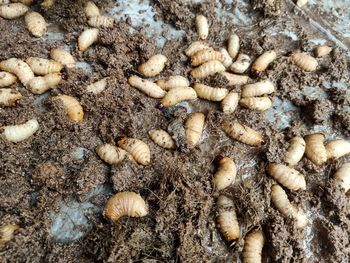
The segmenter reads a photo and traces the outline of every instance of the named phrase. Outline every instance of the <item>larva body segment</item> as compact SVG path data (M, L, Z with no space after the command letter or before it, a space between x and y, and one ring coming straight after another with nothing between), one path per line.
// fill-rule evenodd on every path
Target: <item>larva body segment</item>
M187 145L190 147L194 147L199 141L203 132L205 120L205 115L202 113L193 113L186 121L185 125L186 141Z
M26 61L26 62L30 67L35 74L40 75L46 75L50 73L56 73L61 71L63 67L64 66L56 61L42 58L36 57L29 57Z
M15 74L19 79L23 85L26 85L30 79L31 80L34 76L34 74L29 65L22 60L15 58L11 58L0 62L0 69Z
M68 114L68 118L71 120L78 122L81 122L83 119L84 114L83 109L81 105L77 99L71 96L65 95L59 95L52 98L53 101L60 100L63 104L63 106L66 110Z
M71 68L75 66L75 60L73 56L67 51L62 48L53 48L52 50L51 48L50 54L51 58L61 64L69 68Z
M83 31L80 35L78 39L78 49L83 52L88 49L91 45L97 41L98 39L99 30L97 28L93 28L91 29L87 29Z
M187 100L193 100L197 98L197 96L196 92L193 88L189 87L181 87L179 88L174 88L168 91L162 99L161 102L160 107L164 107L166 108L174 105L180 102Z
M2 5L0 7L0 15L2 18L9 19L14 19L24 15L28 10L28 7L25 5L21 3L12 3L8 4Z
M107 202L104 209L104 215L114 221L118 221L121 217L125 216L132 217L145 217L148 213L148 208L145 202L142 197L138 194L133 192L121 192L112 196Z
M32 93L37 94L41 94L54 87L60 84L62 80L61 74L59 73L51 73L41 77L35 77L30 80L27 85L27 87Z
M0 73L0 88L6 87L11 85L15 83L16 83L17 79L18 78L14 75L8 72L2 71Z
M333 159L339 158L346 155L350 153L350 142L347 141L343 139L337 139L339 140L334 140L327 143L325 147L327 152L327 155L328 159Z
M228 81L228 85L231 86L239 85L243 85L247 83L248 83L249 77L244 75L240 75L234 74L227 72L221 72L220 75L221 75Z
M196 53L197 52L201 50L206 49L210 47L207 43L200 41L196 41L191 44L190 45L185 51L185 54L189 57Z
M196 68L191 71L191 74L193 78L204 78L208 76L213 75L220 72L224 72L226 69L222 63L220 61L216 60L212 60L203 64Z
M150 97L155 98L162 98L164 97L166 93L164 90L154 83L148 80L140 78L140 77L133 75L128 78L128 82L131 86L136 88Z
M223 129L226 134L233 139L234 139L243 143L254 146L259 146L263 144L264 144L263 136L260 132L256 131L249 127L245 125L241 124L237 121L233 121L232 123L225 122L223 125Z
M163 89L163 90L168 91L171 89L181 87L186 88L184 87L189 87L190 83L188 79L187 78L182 76L177 75L175 76L171 76L168 78L164 80L158 80L156 83L157 85Z
M151 156L150 149L148 145L142 141L138 139L125 137L123 137L117 142L119 146L120 147L126 151L131 154L135 161L143 165L149 165L151 160Z
M237 172L237 169L235 164L233 160L228 157L224 157L220 159L218 163L219 165L218 169L214 176L214 184L215 186L219 191L224 189L231 185L235 180Z
M47 30L47 28L46 23L44 18L40 13L36 12L28 12L25 16L25 22L28 29L32 35L36 37L40 37L44 35Z
M122 149L113 145L109 144L104 144L96 147L96 151L98 155L102 160L111 165L115 165L119 163L125 158L126 152Z
M267 171L274 179L287 188L291 190L306 190L306 182L304 176L296 170L287 166L282 164L270 163L267 167Z
M295 65L304 70L309 72L314 71L315 71L318 65L318 63L316 59L309 55L301 53L293 53L291 57Z
M218 210L217 223L220 230L220 231L228 241L231 241L240 238L240 231L239 222L238 222L233 201L227 197L223 195L220 195L217 202Z
M256 83L250 84L245 85L242 89L242 97L246 98L247 97L256 97L270 94L274 92L275 90L274 84L269 80L265 80Z
M167 61L167 57L161 54L155 54L157 55L153 55L149 60L142 64L138 67L139 72L146 77L153 77L159 74L165 67Z
M265 111L271 107L272 106L272 102L270 98L266 97L251 97L247 98L242 98L239 103L242 106L249 109L261 112Z
M334 178L335 182L347 192L350 188L350 163L344 163L337 171L334 176Z
M103 78L103 79L97 81L87 86L86 89L89 92L96 94L98 94L105 90L105 89L107 85L107 78Z
M244 246L243 251L243 263L261 263L262 261L262 251L264 246L265 240L262 230L258 229L255 229L250 232L249 232L245 238Z
M20 228L18 225L14 224L7 224L9 225L4 225L0 227L0 248L4 246L7 242L11 241L14 237L14 232Z
M220 51L223 57L223 59L222 64L227 68L228 68L232 65L233 61L232 57L229 54L226 48L221 48Z
M322 57L328 55L332 50L332 48L328 46L324 45L320 45L322 46L318 46L314 51L315 56L318 57Z
M308 159L310 159L313 163L317 165L321 165L325 163L327 160L327 151L324 145L324 135L320 133L316 133L314 134L308 135L305 137L306 147L305 153Z
M239 94L236 92L232 91L222 100L221 105L221 107L222 109L225 114L229 114L233 113L236 109L238 105L239 99Z
M302 7L307 4L308 0L297 0L297 5L298 7Z
M161 129L153 129L148 132L149 135L154 142L161 147L167 149L171 149L175 148L175 143L171 136L165 131Z
M0 105L9 106L15 106L17 101L21 99L23 97L20 92L15 92L14 90L6 88L2 89L0 89Z
M232 72L241 74L245 72L246 72L249 67L251 63L251 60L249 56L245 54L241 53L243 54L239 54L236 61L230 66L230 69Z
M90 17L88 21L88 25L92 27L103 27L107 28L109 27L113 27L115 21L114 18L106 16L100 15L96 16L94 16Z
M225 61L224 60L224 58L221 52L217 51L212 48L208 48L208 49L201 50L197 52L193 55L191 57L191 65L193 66L197 66L209 61L213 60L217 60L221 62Z
M31 136L39 129L39 124L37 120L36 119L32 119L22 124L5 126L3 134L7 140L16 143L27 139Z
M86 15L88 18L96 16L99 16L100 15L100 11L99 9L94 2L90 1L88 1L85 5L85 6L84 10Z
M270 63L271 63L276 59L277 55L275 51L273 50L269 50L271 51L267 51L260 55L254 62L251 68L251 73L259 75L266 70Z
M228 52L232 58L233 59L235 59L239 51L240 46L239 39L238 35L237 34L233 34L229 37L228 42L228 46L227 48Z
M290 144L286 152L285 157L285 161L289 166L293 166L297 164L302 158L305 152L306 144L303 138L298 136L291 138Z
M198 97L204 99L212 101L221 101L225 98L228 93L228 90L224 88L215 88L199 83L195 83L193 87L196 92Z
M209 34L209 25L206 17L202 15L197 15L195 19L196 28L198 33L199 38L203 40L207 38Z

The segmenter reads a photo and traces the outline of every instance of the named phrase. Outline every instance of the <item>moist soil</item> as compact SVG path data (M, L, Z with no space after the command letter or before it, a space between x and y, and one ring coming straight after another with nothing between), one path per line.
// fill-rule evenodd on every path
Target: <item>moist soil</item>
M270 201L270 188L274 180L265 173L267 162L281 162L290 139L295 135L306 136L315 125L324 125L328 138L350 136L349 90L332 87L326 89L324 82L342 82L349 86L349 61L345 51L335 47L330 55L318 60L320 65L317 71L308 74L293 65L289 56L292 51L299 50L311 53L315 46L309 39L324 36L308 25L306 17L288 1L251 1L251 13L258 17L258 23L248 28L236 27L216 14L216 4L229 12L236 6L216 1L190 5L190 1L170 0L150 2L156 13L155 20L160 19L187 33L182 38L165 42L164 48L158 48L153 38L144 34L144 27L130 33L130 20L120 21L111 29L101 29L98 42L83 53L76 49L76 38L87 25L83 9L84 1L58 1L52 9L45 10L36 2L32 7L64 33L64 39L51 41L34 41L25 27L23 17L10 21L0 18L0 61L14 56L23 59L32 56L49 57L49 50L54 47L68 45L72 46L72 53L77 60L89 63L94 72L88 73L79 68L66 68L63 73L66 80L39 100L19 83L12 86L25 96L16 106L0 108L0 126L19 124L36 117L40 124L40 130L27 140L16 144L10 143L2 136L0 140L0 225L14 223L20 226L13 239L0 249L0 262L240 262L245 236L252 229L259 226L267 237L263 255L264 262L350 262L350 200L334 183L331 176L350 157L343 157L318 168L304 157L295 168L306 176L307 190L302 192L287 191L290 200L308 213L309 225L304 229L295 229L293 221L280 214ZM209 43L216 48L224 46L231 31L235 30L241 38L241 51L255 58L265 50L276 49L279 56L258 80L269 78L276 86L275 99L288 100L302 110L289 112L291 119L291 127L281 128L267 120L264 113L258 113L239 107L234 114L226 116L220 111L219 104L200 100L163 110L157 108L159 101L148 97L127 84L127 77L137 73L137 66L156 53L162 53L169 58L166 68L156 79L174 75L190 76L190 64L183 51L197 37L194 27L194 18L197 13L205 14L210 22ZM98 212L86 214L91 226L78 240L56 240L51 231L53 220L62 203L70 198L80 202L88 201L100 208ZM142 166L128 160L112 167L103 162L95 153L96 146L103 143L114 143L114 138L122 135L141 139L151 147L152 161L149 166ZM149 215L142 218L124 218L114 223L103 216L101 209L110 195L121 191L134 191L141 194L149 206ZM217 214L216 201L219 194L225 194L234 200L241 229L241 238L235 242L226 242L216 226L215 219ZM229 139L220 128L222 121L235 119L263 133L267 143L260 147L252 147ZM214 159L218 155L226 155L234 159L238 167L236 183L220 193L212 186L212 178L216 168ZM189 150L184 143L184 123L190 110L207 114L205 130L199 145ZM51 102L50 97L59 94L75 96L84 108L84 121L78 124L69 120L61 103ZM177 150L165 150L154 144L146 133L155 127L167 130L177 142ZM84 91L87 85L104 77L108 77L107 89L97 96ZM294 29L300 40L292 41L286 36L270 37L272 30ZM307 96L303 91L303 86L318 87L328 95L324 98ZM208 84L225 87L226 81L214 76L203 81ZM110 186L110 192L94 195L88 194L101 185ZM103 11L114 5L114 1L97 2ZM84 148L84 155L77 158L75 152L77 147ZM233 87L239 92L241 87Z

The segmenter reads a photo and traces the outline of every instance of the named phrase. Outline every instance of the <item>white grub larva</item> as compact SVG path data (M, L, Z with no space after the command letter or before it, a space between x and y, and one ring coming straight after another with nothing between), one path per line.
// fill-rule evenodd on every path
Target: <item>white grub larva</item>
M96 151L98 155L102 160L111 165L115 165L119 163L125 158L126 152L122 149L111 144L104 144L96 147Z
M41 4L42 7L46 9L50 9L55 3L56 0L44 0Z
M20 93L13 90L12 89L4 88L5 89L0 89L0 105L9 106L15 106L17 101L21 99L23 97Z
M20 228L18 225L14 224L8 224L0 227L0 248L4 246L7 242L11 241L14 237L14 232Z
M203 40L207 38L209 34L209 26L208 21L206 17L202 15L197 15L195 19L196 30L197 30L199 38Z
M272 102L270 98L266 97L251 97L247 98L244 98L240 99L239 104L242 106L251 110L253 110L261 112L265 111L271 107L272 106Z
M97 41L98 39L99 30L97 28L93 28L91 29L87 29L82 32L78 38L78 49L83 52L88 49L91 45Z
M220 61L216 60L212 60L205 63L196 68L191 71L191 74L193 78L204 78L211 75L215 75L215 74L220 72L224 72L226 69L222 63Z
M220 231L228 241L231 241L240 238L240 229L235 210L234 202L230 199L224 195L220 195L218 199L217 205L218 209L217 222Z
M332 48L328 46L324 45L320 45L322 46L318 46L314 51L315 56L318 57L322 57L328 55L332 50Z
M308 0L297 0L297 3L296 3L298 7L302 7L307 4Z
M318 65L318 64L317 60L313 57L309 55L301 53L293 53L291 57L295 65L304 70L309 72L314 71L315 71Z
M162 99L159 106L160 109L169 107L186 100L193 100L197 98L197 94L195 90L193 88L189 87L182 87L178 88L174 88L168 91Z
M30 67L35 74L40 75L46 75L50 73L56 73L61 71L63 67L64 66L60 63L56 61L38 57L29 57L26 61L26 62Z
M97 81L91 84L86 87L86 91L96 94L98 94L105 90L105 89L107 85L107 78L103 78L103 79Z
M239 75L226 72L219 73L228 81L228 85L230 86L243 85L247 83L248 83L249 77L244 75Z
M94 27L104 27L106 28L113 27L115 21L114 18L106 16L100 15L96 16L94 16L89 18L88 23L89 26Z
M25 16L25 22L28 29L32 35L36 37L40 37L44 35L47 29L46 23L44 18L40 13L36 12L28 12Z
M191 44L190 45L185 51L185 54L189 57L196 53L197 52L201 50L202 50L206 49L210 47L207 43L200 41L196 41Z
M36 119L32 119L22 124L16 125L12 125L3 127L4 131L3 133L6 139L9 141L16 143L27 139L35 133L39 128L39 124L37 120Z
M303 138L298 136L296 136L291 139L291 140L288 148L285 155L285 161L289 166L293 166L297 164L301 159L303 156L305 152L306 144Z
M231 137L231 138L246 144L254 146L259 146L265 143L262 135L260 132L256 131L249 127L245 125L241 124L237 121L234 121L230 123L226 122L223 125L223 129L226 134Z
M99 16L100 15L100 11L99 9L94 2L90 1L88 1L85 5L85 6L84 10L86 15L88 18L96 16Z
M235 164L233 160L228 157L224 157L220 156L218 159L218 169L214 176L214 179L213 179L215 187L219 190L222 190L226 188L232 184L235 180L237 172L237 169Z
M235 59L239 51L240 46L239 39L238 35L237 34L233 34L229 37L228 42L228 46L227 48L228 52L233 59Z
M346 193L350 188L350 163L345 163L338 169L334 176L334 181L335 179L336 184L343 188L345 191Z
M251 60L249 56L245 54L241 53L243 54L239 54L236 61L230 66L230 69L232 72L241 74L245 72L246 72L249 67L251 63Z
M126 136L121 136L123 137L118 137L116 140L119 147L120 147L126 151L131 154L135 161L143 165L149 165L151 161L151 156L150 149L148 145L142 141L138 139L125 137Z
M208 48L208 49L201 50L197 52L191 56L191 65L193 66L197 66L209 61L213 60L217 60L221 62L225 61L224 60L224 58L221 52L217 51L212 48Z
M73 56L67 51L62 48L53 48L52 50L51 48L50 54L51 58L61 64L69 68L71 68L75 66L75 60Z
M62 80L61 74L59 73L51 73L41 77L35 77L30 80L27 85L27 87L32 93L37 94L41 94L54 87L60 84Z
M236 109L238 105L239 99L239 94L236 92L232 91L222 100L221 105L221 107L224 113L227 114L232 114Z
M11 4L0 5L0 17L7 19L14 19L24 15L28 10L28 7L25 5L21 3L9 3Z
M204 99L211 101L221 101L225 98L228 93L228 90L224 88L215 88L199 83L195 83L193 87L196 92L198 97Z
M245 85L242 89L242 97L246 98L247 97L255 97L259 96L268 95L274 92L275 90L274 84L269 80L266 80L251 84L249 84Z
M63 103L63 107L66 109L68 116L68 118L72 120L77 122L81 122L83 119L84 114L83 109L81 105L77 99L71 96L65 95L59 95L52 98L53 101L59 100Z
M0 5L8 4L11 2L8 0L0 0Z
M306 190L306 182L304 176L296 170L292 168L282 164L270 163L267 167L267 171L269 175L271 175L274 179L287 188L291 190Z
M166 79L159 80L155 83L164 90L167 91L174 88L183 87L189 87L190 83L188 79L187 78L182 76L177 75L175 76L171 76Z
M324 135L320 133L315 133L317 134L313 134L305 136L306 148L305 153L307 158L311 160L314 164L319 165L320 165L324 164L327 160L327 151L324 145Z
M136 88L150 97L155 98L162 98L164 97L166 93L164 90L154 83L148 80L140 78L140 77L133 75L128 78L128 82L132 87Z
M11 85L15 83L16 83L17 79L18 78L14 75L8 72L2 71L0 73L0 88L6 87Z
M139 66L138 69L139 72L146 77L153 77L159 74L165 67L167 61L167 57L161 54L158 54L154 55L150 58L144 63Z
M262 251L264 246L265 240L264 234L263 234L262 230L258 229L254 229L248 233L245 238L244 242L244 246L242 254L243 254L243 263L262 263Z
M165 131L161 129L153 129L148 132L149 135L154 142L161 147L167 149L171 149L175 148L175 143L171 136Z
M22 60L15 58L11 58L0 62L0 69L15 74L19 79L23 85L26 85L30 79L31 80L34 76L34 74L29 65Z
M104 215L110 219L114 221L118 221L121 217L125 216L132 217L145 217L148 213L148 208L145 202L142 197L138 194L133 192L121 192L116 194L109 198L104 208Z
M185 125L186 141L187 145L191 148L195 146L199 141L203 132L205 120L205 115L202 113L193 113L186 121Z
M334 159L339 158L350 153L350 142L347 141L343 139L337 139L339 140L334 140L327 143L325 147L327 152L327 155L328 159Z
M266 70L270 63L271 63L276 59L277 55L275 51L273 50L269 50L271 51L267 51L260 55L254 62L251 68L251 71L252 75L257 77L258 76L263 72Z
M232 57L229 54L226 48L221 48L220 51L223 57L223 59L222 64L227 68L228 68L232 65L233 61Z

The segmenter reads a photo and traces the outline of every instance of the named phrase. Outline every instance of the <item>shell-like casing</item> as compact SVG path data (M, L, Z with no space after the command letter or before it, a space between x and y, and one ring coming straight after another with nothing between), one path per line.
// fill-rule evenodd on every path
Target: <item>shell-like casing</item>
M15 58L11 58L0 62L0 69L12 73L16 75L23 85L25 85L34 77L34 73L33 72L27 63L20 59Z
M139 194L132 192L121 192L116 194L109 198L105 206L104 211L104 215L110 219L114 221L118 221L121 217L125 216L132 217L145 217L148 213L148 208L143 198Z
M135 161L143 165L149 165L151 161L151 155L149 146L141 140L133 138L123 137L117 142L119 146L120 147L126 151L131 154Z
M326 144L325 149L326 147L327 155L328 159L334 159L339 158L346 155L350 153L350 142L346 140L342 139L338 139L336 140L330 141Z
M98 94L105 90L105 89L107 85L107 78L103 78L103 79L97 81L87 86L86 89L89 92L96 94Z
M276 59L277 55L275 51L273 50L269 50L271 51L267 51L262 54L256 59L252 65L251 70L251 72L255 73L256 72L260 74L261 73L265 71L269 65L271 63Z
M259 146L265 143L262 135L261 132L259 132L245 125L241 124L238 121L234 121L230 123L226 122L223 125L223 129L226 134L233 139L234 139L243 143L254 146Z
M55 3L56 0L44 0L41 4L42 7L46 9L50 9Z
M148 132L148 133L152 140L158 145L163 148L167 149L171 149L175 148L175 142L171 136L165 131L161 129L153 129Z
M205 115L202 113L193 113L186 121L185 125L186 141L187 145L190 147L194 147L199 141L203 132L205 121Z
M211 101L221 101L225 98L229 91L227 89L223 88L215 88L208 86L204 84L199 83L195 83L193 87L196 92L198 97L204 99Z
M139 66L138 69L139 72L146 77L153 77L159 74L165 68L167 60L167 57L161 54L156 54L151 57L144 63Z
M228 157L222 157L218 163L219 165L217 172L215 173L213 181L215 186L218 190L222 190L234 183L236 177L237 171L236 165L235 164L233 160Z
M22 124L16 125L11 125L3 127L4 131L3 133L6 139L9 141L16 143L27 139L35 133L39 128L39 124L37 120L36 119L32 119Z
M227 72L221 72L220 75L222 75L228 82L228 86L244 85L244 84L248 83L249 77L244 75L240 75L234 74Z
M27 85L27 87L32 93L37 94L41 94L54 87L60 84L62 80L61 74L59 73L51 73L41 77L35 77L30 80Z
M97 41L98 39L99 30L96 28L91 28L83 31L78 38L78 49L83 52L88 49L91 45Z
M237 92L233 91L229 92L231 93L226 94L228 95L221 101L221 107L223 111L225 114L229 114L233 113L236 109L238 105L239 99L239 95Z
M52 50L51 48L50 54L51 58L61 64L69 68L71 68L75 66L75 60L73 56L67 51L62 48L53 48Z
M18 92L11 89L5 88L1 89L0 90L0 105L9 106L15 106L17 101L21 99L23 96Z
M212 48L206 48L208 49L201 50L197 52L191 56L191 65L193 66L197 66L209 61L213 60L217 60L221 62L225 61L224 60L224 57L221 52L217 51Z
M83 109L79 101L75 98L71 96L65 95L59 95L54 97L53 96L52 100L60 100L63 104L63 106L66 110L68 114L68 118L71 120L78 122L80 122L83 120L84 114Z
M242 53L238 55L237 59L230 67L230 69L232 72L241 74L247 71L251 63L251 60L249 56L245 54Z
M231 34L228 40L228 44L227 48L228 52L233 59L235 59L238 53L240 48L240 44L239 42L240 40L237 34Z
M271 107L272 106L272 102L270 98L266 97L250 97L248 98L243 98L239 101L240 105L246 108L257 111L261 112L265 111Z
M291 139L290 144L286 152L284 161L290 166L293 166L297 164L302 158L305 152L306 144L303 138L298 136L296 136Z
M14 238L14 234L16 230L18 230L20 227L18 225L14 224L8 224L0 227L0 248L6 244L6 243L10 241Z
M209 34L209 26L208 21L206 17L202 15L197 15L195 19L196 30L197 30L199 38L203 40L207 38Z
M248 84L243 87L242 90L242 97L246 98L247 97L254 97L266 95L273 93L275 90L274 84L269 80L265 80L263 81L257 82L252 84Z
M293 63L302 69L309 72L314 71L315 71L318 65L318 64L317 60L313 57L309 55L301 53L295 53L291 56Z
M308 0L297 0L297 3L296 3L298 7L301 7L305 5L306 3L307 5Z
M63 67L64 66L60 63L56 61L38 57L29 57L26 61L26 62L30 67L35 74L40 75L46 75L50 73L56 73L61 71Z
M47 30L47 27L46 22L44 18L40 13L36 12L28 12L25 16L25 22L28 29L32 35L36 37L40 37L44 35Z
M128 82L132 87L136 88L150 97L155 98L162 98L165 96L166 92L160 87L156 84L151 81L144 79L141 78L135 75L133 75L128 78Z
M247 234L245 238L244 246L242 254L243 256L243 263L262 263L262 251L264 246L265 240L264 234L263 234L262 230L258 229L254 229Z
M24 15L28 10L28 6L25 5L21 3L9 3L11 4L0 5L0 17L7 19L14 19Z
M350 188L350 163L345 163L338 169L334 176L334 178L335 182L347 192Z
M85 14L88 18L96 16L99 16L100 15L100 11L99 9L94 2L90 1L88 1L85 5L84 9L85 13Z
M126 152L122 149L111 144L104 144L96 147L96 151L98 155L102 160L111 165L115 165L119 163L125 158Z
M314 164L319 165L320 165L324 164L327 160L327 151L324 145L324 141L325 137L322 133L314 133L316 134L307 135L305 138L306 146L305 153L307 158L311 160Z
M197 52L201 50L206 49L210 47L207 43L200 41L194 41L196 42L191 43L189 47L185 50L185 54L189 57L196 53Z
M18 78L14 75L8 72L2 71L0 73L0 88L6 87L11 85L15 83L16 83L17 79Z
M204 78L208 76L215 75L215 74L220 72L224 72L226 69L222 63L220 61L216 60L212 60L203 64L196 68L191 71L191 74L193 78Z
M88 25L92 27L103 27L107 28L109 27L113 27L115 20L114 18L106 16L100 15L96 16L93 16L88 19Z
M291 190L306 190L306 182L304 176L296 170L292 168L282 164L270 163L267 167L267 171L269 175L271 175L274 179L287 188Z
M332 48L328 46L324 45L320 45L322 46L318 46L314 51L315 56L318 57L322 57L328 55L332 50Z
M174 105L183 101L188 100L193 100L197 98L197 94L195 90L193 88L189 87L181 87L179 88L174 88L168 91L161 101L161 105L166 108Z
M220 230L220 231L228 241L231 241L239 238L240 236L240 231L239 222L238 222L233 201L227 197L223 195L220 195L218 199L217 205L218 209L217 223Z
M171 76L166 79L157 81L156 84L164 90L167 91L174 88L185 87L189 87L190 83L188 79L185 77L177 75L173 76Z
M232 65L233 61L232 57L229 54L226 48L221 48L220 51L223 57L223 59L222 64L227 68L228 68Z

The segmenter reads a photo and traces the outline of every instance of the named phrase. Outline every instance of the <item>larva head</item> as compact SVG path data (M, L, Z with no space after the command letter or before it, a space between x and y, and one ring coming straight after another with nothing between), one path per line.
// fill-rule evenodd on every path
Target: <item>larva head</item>
M222 155L218 155L218 157L217 155L214 161L218 166L221 162L221 161L226 157Z
M165 108L165 106L161 103L160 102L157 106L157 108L161 110Z
M124 143L127 139L127 137L125 136L117 136L115 139L115 143L120 146L120 145L124 144Z
M262 72L258 71L259 70L254 70L252 69L249 73L249 77L253 79L255 79L259 77L260 77L260 76Z

